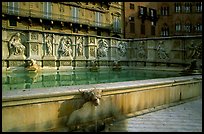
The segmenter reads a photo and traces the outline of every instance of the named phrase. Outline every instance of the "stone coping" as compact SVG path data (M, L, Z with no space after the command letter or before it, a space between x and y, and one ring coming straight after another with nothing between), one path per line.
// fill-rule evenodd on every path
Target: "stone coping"
M99 89L103 90L103 96L104 92L108 92L115 91L119 89L127 90L133 88L141 88L149 86L157 86L161 85L170 84L172 85L181 82L192 81L202 81L202 75L193 75L191 76L174 77L168 78L162 78L145 80L141 80L122 82L107 83L99 84L84 85L66 86L56 87L48 88L28 89L10 91L6 91L2 93L2 102L15 101L34 99L46 98L55 97L71 96L75 95L79 95L79 93L78 89L82 90L86 90ZM123 92L127 92L129 91L125 91Z

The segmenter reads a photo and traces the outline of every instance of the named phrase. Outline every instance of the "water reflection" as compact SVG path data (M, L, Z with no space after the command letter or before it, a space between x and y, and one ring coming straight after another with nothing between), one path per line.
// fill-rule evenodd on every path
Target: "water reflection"
M3 90L24 89L40 88L47 87L69 86L73 85L92 84L103 83L118 82L125 81L140 80L157 78L172 77L179 76L181 75L177 72L158 71L140 70L125 70L117 71L107 70L104 70L95 72L87 71L81 71L65 72L45 73L19 73L3 74L2 77Z

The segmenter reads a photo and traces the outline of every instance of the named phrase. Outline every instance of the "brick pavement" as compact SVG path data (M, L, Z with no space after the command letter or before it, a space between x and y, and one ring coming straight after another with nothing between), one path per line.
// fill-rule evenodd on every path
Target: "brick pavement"
M107 132L202 132L202 98L201 98L194 100L178 105L164 109L157 111L138 116L130 118L114 123L106 128L104 131Z

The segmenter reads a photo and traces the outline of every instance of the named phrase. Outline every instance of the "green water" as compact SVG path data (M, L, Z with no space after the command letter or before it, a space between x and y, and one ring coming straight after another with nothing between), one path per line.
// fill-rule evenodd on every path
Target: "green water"
M119 82L126 81L141 80L159 78L164 78L180 76L179 72L158 71L138 70L124 70L118 71L104 70L102 71L97 72L83 71L64 72L46 73L20 73L2 74L2 87L3 91L8 90L29 89L38 88L57 87L62 86L81 85L104 83Z

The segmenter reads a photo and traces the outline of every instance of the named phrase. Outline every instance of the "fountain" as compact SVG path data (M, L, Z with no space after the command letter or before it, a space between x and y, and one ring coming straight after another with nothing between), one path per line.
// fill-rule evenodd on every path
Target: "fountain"
M140 73L133 71L134 70L141 72L147 69L151 70L155 73L161 69L165 75L167 70L172 71L178 74L188 62L194 59L202 61L202 57L200 46L202 46L202 36L176 37L172 37L133 39L123 39L108 37L60 33L29 31L28 32L20 31L4 30L2 37L2 68L3 74L8 74L8 70L17 70L21 69L30 73L36 73L41 72L41 74L26 76L26 79L30 78L33 83L33 89L25 90L25 87L29 87L29 83L20 75L17 77L2 77L3 84L2 101L2 131L52 131L64 127L70 129L66 131L73 131L91 124L96 124L93 131L97 131L105 125L107 120L113 120L122 117L132 116L143 110L162 105L176 102L199 96L201 87L202 75L177 77L146 79L132 79L133 74L141 78ZM120 79L123 75L129 77L124 80L116 82L114 76ZM193 46L199 46L192 50L190 40L194 40ZM194 61L189 68L194 70ZM25 63L26 59L30 59L27 64L25 68ZM12 90L5 88L10 85ZM103 91L98 94L94 91ZM74 75L66 75L71 73L74 72ZM90 77L90 74L97 77ZM89 83L82 83L87 80ZM96 90L91 90L94 86ZM9 75L13 75L12 71ZM146 76L150 76L149 72ZM39 78L38 83L35 82ZM62 75L55 75L57 73Z

